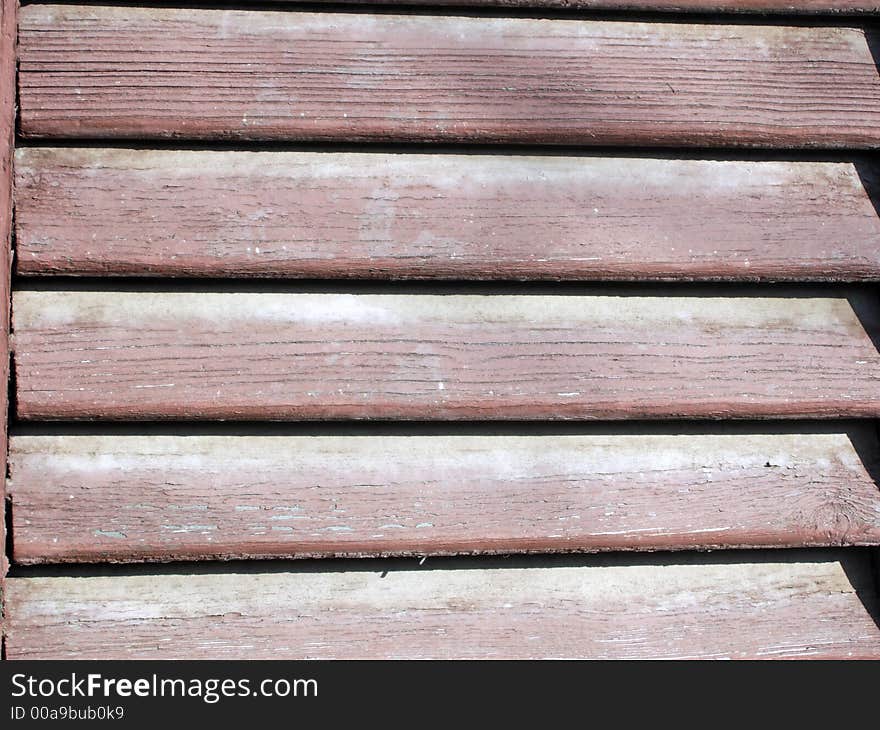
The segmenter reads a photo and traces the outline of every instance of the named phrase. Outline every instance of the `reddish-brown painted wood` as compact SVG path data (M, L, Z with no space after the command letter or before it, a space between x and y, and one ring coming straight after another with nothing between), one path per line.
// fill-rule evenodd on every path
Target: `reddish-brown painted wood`
M859 14L880 12L880 4L874 0L312 0L317 3L347 3L382 6L399 4L413 6L442 6L480 8L550 8L558 10L576 9L587 10L612 10L674 12L735 13L835 14ZM264 4L266 0L237 0L236 5L244 6ZM268 0L280 3L292 0Z
M871 198L873 170L867 162L743 162L589 157L114 150L22 148L16 158L17 270L21 274L108 275L584 279L755 279L880 280L880 220Z
M16 563L166 560L253 557L295 557L668 549L880 544L880 494L848 433L760 434L473 436L13 436L10 457Z
M880 657L880 632L865 605L878 600L864 553L812 550L740 555L737 563L711 556L680 554L672 565L661 555L629 565L621 557L542 563L507 560L496 564L484 559L470 566L431 570L432 561L406 569L387 564L345 572L279 572L88 577L10 578L8 659L249 658L876 658Z
M11 256L11 241L13 210L12 192L13 182L13 159L16 97L15 84L16 31L18 4L17 0L0 0L0 464L5 472L7 452L7 426L9 362L9 325ZM2 601L8 564L6 553L5 483L0 488L0 635L2 635Z
M118 292L16 291L13 300L18 416L29 419L240 419L407 418L411 419L712 417L875 417L880 415L880 356L846 297L767 298L595 296Z
M880 147L880 76L863 28L696 25L522 19L90 7L31 5L22 9L20 36L20 131L29 136L283 140L382 140L649 145L737 145L767 147Z

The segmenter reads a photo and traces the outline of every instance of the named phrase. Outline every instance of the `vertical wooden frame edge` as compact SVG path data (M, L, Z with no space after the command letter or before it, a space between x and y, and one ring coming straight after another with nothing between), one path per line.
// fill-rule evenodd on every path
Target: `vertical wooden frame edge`
M0 88L0 242L0 338L0 376L2 383L0 390L0 450L3 478L0 497L0 542L3 551L0 560L0 632L5 646L5 579L10 559L6 554L6 495L5 491L7 452L8 420L9 348L9 332L11 287L10 283L12 254L11 247L13 212L13 174L16 103L16 53L18 0L0 0Z

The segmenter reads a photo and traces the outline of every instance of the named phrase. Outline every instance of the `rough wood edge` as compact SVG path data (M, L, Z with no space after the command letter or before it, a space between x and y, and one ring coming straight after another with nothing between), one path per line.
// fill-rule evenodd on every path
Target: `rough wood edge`
M496 11L515 10L524 11L545 9L551 11L596 11L682 13L716 13L728 15L762 14L787 15L832 15L849 16L868 15L880 12L880 4L872 0L310 0L317 5L333 5L396 6L464 8L479 11ZM245 9L255 5L276 5L280 7L293 4L298 0L239 0L238 5ZM204 0L201 4L211 7L211 0Z
M294 567L283 563L223 566L198 573L186 568L155 567L122 575L114 570L77 574L17 576L11 580L11 659L111 658L192 659L194 651L204 658L371 658L698 658L773 658L876 659L880 654L880 640L875 621L876 596L866 554L848 549L829 550L737 551L723 556L690 552L670 560L669 554L490 559L486 558L436 559L425 564L396 560L340 563L328 570L326 560ZM653 646L644 647L621 631L621 626L640 632ZM662 628L685 629L676 640ZM536 638L518 632L534 625ZM619 640L630 641L630 649L619 650Z
M9 337L10 284L12 256L11 245L12 217L13 213L12 190L16 104L16 47L18 0L0 0L0 464L2 468L3 483L0 487L0 544L2 548L0 559L0 633L5 643L5 579L8 569L8 560L6 554L5 512L6 506L5 483L7 456L8 385L9 371Z
M288 436L252 435L199 436L191 432L177 436L101 435L11 435L8 491L15 508L15 564L264 559L713 549L880 544L880 496L865 460L868 446L853 433L610 435ZM177 518L196 511L200 525L175 525ZM623 504L628 517L612 517L615 506Z

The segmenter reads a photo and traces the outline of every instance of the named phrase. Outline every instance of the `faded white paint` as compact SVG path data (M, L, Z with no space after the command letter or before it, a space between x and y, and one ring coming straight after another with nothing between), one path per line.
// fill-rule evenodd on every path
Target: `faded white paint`
M79 436L12 436L10 440L10 462L27 463L30 469L47 474L161 472L170 470L222 475L234 471L261 473L275 472L382 473L387 481L410 480L416 474L429 472L434 478L457 481L462 474L483 474L486 480L508 481L535 478L548 474L588 474L595 478L625 478L642 481L661 471L701 472L707 481L739 470L763 468L788 470L793 474L826 474L831 468L848 470L852 486L873 482L847 433L815 433L811 434L691 434L671 435L399 436ZM299 506L277 506L274 510L299 511ZM13 478L8 489L14 494L17 486Z
M471 323L518 323L534 327L554 323L589 326L688 327L830 330L845 328L855 333L863 328L846 297L761 298L723 297L649 297L510 295L424 295L305 293L240 293L35 291L19 290L14 295L14 329L20 331L89 325L136 326L136 322L175 322L200 321L222 323L285 323L310 325L355 324L365 326L407 326L440 321L451 325Z

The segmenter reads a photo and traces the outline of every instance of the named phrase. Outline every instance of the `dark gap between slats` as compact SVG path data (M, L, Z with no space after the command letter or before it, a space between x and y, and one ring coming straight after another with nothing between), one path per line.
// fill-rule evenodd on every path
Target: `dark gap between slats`
M878 602L880 602L880 547L869 550L874 586L874 592L878 597ZM876 611L871 615L880 628L880 606L878 606Z
M210 141L163 139L78 138L74 137L42 138L18 137L15 149L52 149L56 148L95 149L114 149L144 151L290 152L384 154L461 155L496 157L500 156L634 158L669 160L820 162L850 162L859 166L868 174L873 170L875 177L880 175L880 153L869 150L800 149L775 149L727 147L658 147L609 145L605 146L517 143L395 142L372 142L356 143L291 140L283 141L258 140L253 142L222 140Z
M519 569L533 567L586 567L737 564L746 562L769 563L779 562L804 563L824 562L837 556L844 561L863 562L862 579L858 582L870 589L872 581L865 580L871 548L857 547L829 548L783 548L771 549L700 551L610 552L582 554L569 553L439 557L262 559L221 561L182 561L171 563L77 563L10 566L9 577L85 577L133 575L177 575L247 573L327 573L350 572L388 573L400 571L416 571L478 569Z
M880 167L878 167L878 159L876 156L872 158L865 158L853 160L854 166L864 189L879 218L880 216Z
M391 421L375 422L338 420L275 422L253 421L152 421L134 422L64 421L52 422L40 421L12 422L12 436L346 436L513 436L594 435L599 436L632 435L724 435L828 434L846 432L865 458L880 447L880 433L872 420L844 419L798 421L787 419L721 421L717 420L634 420L623 421L442 421ZM880 449L875 458L880 461Z
M387 295L402 296L432 294L441 295L603 296L608 297L783 298L810 298L845 297L860 305L866 317L880 318L880 290L875 283L842 283L788 282L784 283L667 281L659 282L565 281L510 280L506 281L423 280L260 279L250 278L128 277L16 276L12 291L54 291L168 293L315 293Z

